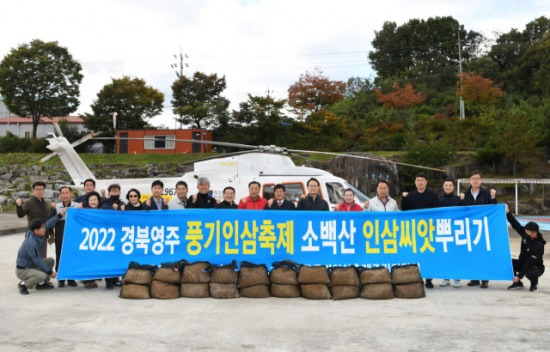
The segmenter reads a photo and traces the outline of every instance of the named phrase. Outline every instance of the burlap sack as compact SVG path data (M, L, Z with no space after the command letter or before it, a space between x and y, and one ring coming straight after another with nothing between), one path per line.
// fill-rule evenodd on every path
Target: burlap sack
M300 268L297 281L301 284L330 284L330 279L326 267L322 266L308 266L303 265Z
M415 283L407 284L402 284L394 285L394 293L396 298L412 299L417 298L421 298L425 297L424 285L423 282L419 282Z
M153 280L150 290L152 298L161 299L174 299L179 298L180 293L179 292L179 284L171 284L155 280Z
M360 274L360 281L362 285L369 284L391 283L392 281L391 276L389 270L385 267L377 267L375 268L362 268Z
M360 281L355 267L334 267L336 268L331 268L330 273L330 278L331 286L355 286L359 287Z
M393 299L394 295L393 288L391 283L380 283L376 284L367 284L362 286L361 290L360 297L366 299L380 300L385 299Z
M325 284L302 284L300 286L302 297L309 299L319 300L326 299L330 299L331 295L327 285Z
M269 291L269 285L262 284L260 285L251 286L244 288L240 288L240 293L241 297L252 298L266 298L270 296Z
M205 298L209 297L209 288L208 283L182 283L180 286L180 293L182 297L193 298Z
M285 267L274 268L270 273L270 279L271 283L281 285L298 285L297 277L297 273L295 270Z
M210 267L210 263L206 262L198 262L184 266L183 271L181 282L184 283L208 283L210 280L210 273L208 270Z
M124 275L122 282L129 284L150 285L152 279L152 275L151 271L142 269L137 269L129 268Z
M181 273L175 269L173 268L166 268L160 267L162 268L158 268L153 278L156 281L165 282L163 283L179 284L181 279Z
M357 298L359 297L359 286L333 286L329 289L332 295L332 299L335 300L339 300Z
M210 282L209 285L210 295L214 298L223 299L234 298L238 298L240 297L238 289L236 283L224 283Z
M266 267L265 266L249 267L245 267L241 266L238 276L239 276L239 286L241 289L253 286L260 285L269 285L270 283Z
M271 284L271 290L270 288L271 296L275 297L284 298L295 298L300 297L300 291L299 286L295 285L273 284Z
M131 299L147 299L151 298L149 288L150 287L146 285L132 284L124 283L121 288L120 294L120 298Z
M422 281L418 265L416 264L410 264L412 265L394 266L392 268L392 272L391 276L394 284L406 284L420 282Z
M211 276L210 278L211 282L222 283L229 283L236 284L238 281L238 272L234 269L230 267L217 267L219 268L214 268L211 272Z

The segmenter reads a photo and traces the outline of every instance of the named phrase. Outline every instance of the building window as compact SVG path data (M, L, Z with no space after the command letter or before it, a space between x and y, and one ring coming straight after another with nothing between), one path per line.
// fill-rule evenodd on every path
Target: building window
M171 135L162 135L158 136L145 136L145 150L164 149L175 149L175 136Z
M25 131L24 133L24 137L27 138L31 138L31 132L29 131Z

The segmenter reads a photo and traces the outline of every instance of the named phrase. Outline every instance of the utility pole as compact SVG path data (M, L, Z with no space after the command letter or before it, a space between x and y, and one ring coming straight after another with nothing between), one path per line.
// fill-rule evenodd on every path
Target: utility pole
M460 32L460 25L457 30L458 44L459 64L459 73L460 81L462 84L462 57L461 53ZM459 103L460 115L460 119L465 119L465 113L464 100L463 102L462 96L459 95Z
M175 70L175 73L178 78L179 79L185 75L183 73L184 67L188 69L189 65L186 61L189 58L187 54L183 54L181 45L180 47L180 51L179 55L174 54L173 56L177 61L179 58L179 63L177 62L170 64L171 68ZM177 128L177 117L175 117L175 128ZM180 129L182 128L182 124L180 121Z

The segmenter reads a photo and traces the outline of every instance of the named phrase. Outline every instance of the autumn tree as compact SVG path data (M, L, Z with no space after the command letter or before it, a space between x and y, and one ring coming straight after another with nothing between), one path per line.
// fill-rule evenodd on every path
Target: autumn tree
M117 112L116 123L117 129L142 129L148 126L148 120L162 112L164 98L164 94L158 90L150 86L142 79L124 76L119 79L112 79L112 82L106 85L98 92L97 97L91 105L94 114L87 114L85 118L85 124L88 129L93 130L97 132L101 131L106 135L114 135L113 118L113 113Z
M213 127L227 123L228 115L229 100L221 95L226 87L226 82L225 77L218 78L217 74L208 75L201 72L195 72L192 78L182 75L172 84L173 97L171 101L174 113L179 116L178 121L186 125L191 125L196 128Z
M479 110L482 105L493 105L497 102L499 98L503 97L505 94L499 86L494 83L491 79L483 77L482 75L472 72L466 72L458 75L459 95L466 101L477 105Z
M421 104L425 99L425 95L421 92L416 92L412 85L413 84L407 84L403 87L399 86L398 82L394 82L392 87L395 91L384 94L381 89L376 89L375 91L377 102L384 105L388 109L393 108L402 109L416 106Z
M79 62L73 59L67 48L59 46L58 42L46 42L39 40L34 40L27 44L23 44L13 49L4 58L0 64L0 94L4 97L4 101L9 110L21 117L28 117L32 119L33 128L32 133L32 138L36 138L36 130L42 116L66 116L78 108L79 86L83 77L81 73L82 68Z
M313 73L307 72L301 75L298 81L288 88L288 102L294 113L302 118L311 113L320 111L333 104L343 99L346 91L346 84L341 81L333 81L326 77L321 70L317 70Z

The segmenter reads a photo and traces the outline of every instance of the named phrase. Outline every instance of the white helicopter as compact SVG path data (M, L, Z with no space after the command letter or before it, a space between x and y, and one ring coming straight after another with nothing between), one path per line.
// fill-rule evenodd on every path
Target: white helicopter
M50 132L47 148L54 152L40 161L45 161L53 156L58 155L74 183L75 189L82 189L84 180L89 179L96 180L96 190L107 189L110 184L118 183L121 187L121 199L133 187L141 192L141 201L147 200L151 195L151 183L158 178L164 183L163 197L170 199L176 194L175 186L178 181L184 181L188 184L189 190L188 195L195 193L197 179L204 177L209 178L211 195L221 202L223 189L228 186L235 188L235 200L248 196L248 183L255 180L261 184L261 195L267 199L273 198L275 185L279 183L285 185L287 199L296 202L307 192L306 182L313 177L319 180L321 196L328 202L331 210L343 201L344 190L348 188L354 190L357 204L363 204L369 197L342 178L320 169L295 165L287 153L316 153L332 155L341 155L393 164L397 164L432 170L443 171L438 169L392 161L386 159L337 153L286 149L274 146L258 146L221 142L213 142L190 140L176 140L176 142L208 143L223 146L248 149L251 151L236 153L230 156L222 156L195 162L193 170L179 177L115 179L97 179L72 147L92 138L101 140L114 139L118 138L103 137L95 138L90 134L71 144L62 134L60 129L56 126L59 136Z

